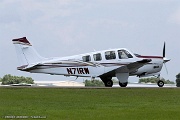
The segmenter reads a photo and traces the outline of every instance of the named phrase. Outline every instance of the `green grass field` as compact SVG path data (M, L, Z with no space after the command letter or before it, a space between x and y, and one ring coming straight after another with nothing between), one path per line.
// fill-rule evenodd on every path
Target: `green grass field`
M61 120L97 120L97 119L102 120L127 120L162 120L180 120L180 89L168 88L119 88L97 89L63 88L18 88L0 88L0 113L1 119L8 119L9 116L20 117L24 116L29 117L26 119L32 119L32 117L43 117L40 119Z

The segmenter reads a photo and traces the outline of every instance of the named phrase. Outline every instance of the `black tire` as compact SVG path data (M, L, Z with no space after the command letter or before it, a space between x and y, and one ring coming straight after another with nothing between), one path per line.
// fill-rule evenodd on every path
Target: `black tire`
M104 83L105 87L112 87L113 85L113 81L111 79L113 78L110 76L104 76L102 77L103 76L100 77L101 79Z
M113 85L113 81L111 80L107 80L105 81L104 82L106 87L112 87Z
M123 83L119 82L120 87L126 87L128 83L128 82Z
M160 80L157 82L157 84L159 87L163 87L164 85L164 81Z

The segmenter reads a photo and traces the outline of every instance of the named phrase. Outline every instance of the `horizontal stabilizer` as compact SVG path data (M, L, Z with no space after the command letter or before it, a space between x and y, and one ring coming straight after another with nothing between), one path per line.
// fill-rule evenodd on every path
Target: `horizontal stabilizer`
M40 64L41 63L36 63L38 64L25 65L18 67L17 68L18 70L25 71L31 70L36 67L36 66Z

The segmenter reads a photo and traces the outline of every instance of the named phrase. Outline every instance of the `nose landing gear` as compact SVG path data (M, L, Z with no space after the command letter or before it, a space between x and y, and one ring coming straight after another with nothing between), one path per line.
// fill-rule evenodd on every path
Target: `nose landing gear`
M159 87L163 87L164 85L164 81L160 80L157 82L157 84Z
M157 84L159 87L163 87L164 85L164 81L160 80L160 74L156 77L159 79L157 83Z

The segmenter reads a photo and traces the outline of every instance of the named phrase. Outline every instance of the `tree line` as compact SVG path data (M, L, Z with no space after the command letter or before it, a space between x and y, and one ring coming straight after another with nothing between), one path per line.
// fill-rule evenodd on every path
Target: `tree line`
M169 80L165 80L164 78L159 78L151 77L149 78L143 78L139 79L139 83L156 83L160 80L161 80L165 83L163 84L176 84L174 82Z
M180 87L180 73L176 75L176 86L179 87Z
M4 75L3 78L0 78L0 82L2 82L2 85L19 84L21 83L34 84L34 80L31 77L15 76L8 74L6 75ZM100 80L86 80L84 82L86 87L87 86L93 86L104 87L104 83ZM139 79L139 83L158 83L156 82L160 79L158 78L155 78L151 77L153 78L145 78ZM179 87L180 87L180 73L176 75L176 86ZM163 80L165 84L175 84L175 83L169 80L165 80L164 78L161 78L161 80ZM113 79L114 84L115 83L118 83L118 80Z
M158 80L160 80L164 81L165 84L175 84L174 82L169 80L165 80L164 78L159 78L151 77L149 78L143 78L139 79L138 83L157 83ZM84 82L85 86L98 87L104 87L104 83L100 80L85 80ZM176 76L177 80L176 78L176 86L179 87L180 87L180 73ZM119 81L115 79L113 79L113 83L119 84L118 83Z
M157 83L158 80L160 80L164 81L165 84L175 84L174 82L169 80L165 80L164 78L157 78L151 77L149 78L145 78L139 79L139 83ZM97 86L102 87L100 86L104 87L104 83L100 80L85 80L84 84L85 82L85 86ZM180 73L176 75L176 85L178 87L180 87ZM113 79L114 84L115 83L118 83L118 80Z
M34 84L34 80L30 77L26 77L20 76L21 77L17 76L13 76L9 74L5 75L4 74L3 78L0 78L0 82L3 82L0 84L5 85L18 84L23 83L30 84Z
M102 80L94 79L96 80L86 80L83 82L87 88L88 86L91 87L105 87L104 82L103 84ZM120 82L118 80L114 79L112 79L113 83L117 84Z

